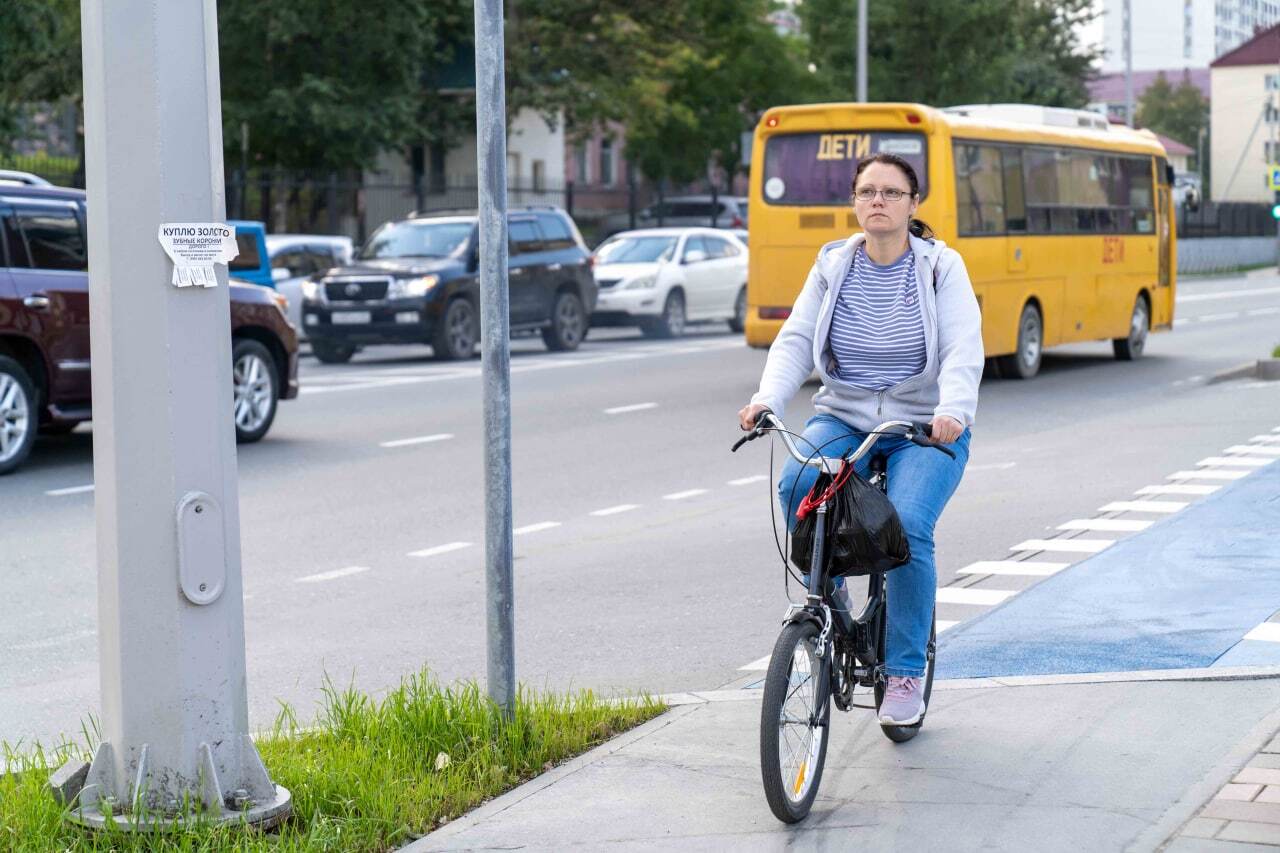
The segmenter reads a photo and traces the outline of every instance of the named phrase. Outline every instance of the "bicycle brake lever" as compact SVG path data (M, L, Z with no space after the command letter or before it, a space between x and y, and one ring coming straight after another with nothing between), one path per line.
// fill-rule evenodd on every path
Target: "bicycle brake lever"
M762 434L758 428L752 430L733 444L731 451L736 453L742 445L759 437Z

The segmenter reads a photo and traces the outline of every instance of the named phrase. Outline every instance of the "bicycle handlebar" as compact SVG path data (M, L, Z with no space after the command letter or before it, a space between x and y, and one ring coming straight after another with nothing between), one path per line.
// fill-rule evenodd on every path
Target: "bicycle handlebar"
M931 425L906 421L888 421L879 425L869 433L854 453L840 457L829 457L813 454L805 455L800 451L786 425L767 408L757 418L755 427L733 445L731 452L736 452L742 445L759 437L766 432L777 432L792 457L800 463L817 468L833 475L838 472L839 466L835 460L839 460L854 464L869 452L884 434L899 434L918 445L939 450L954 459L955 453L943 445L931 443L928 439L931 433Z

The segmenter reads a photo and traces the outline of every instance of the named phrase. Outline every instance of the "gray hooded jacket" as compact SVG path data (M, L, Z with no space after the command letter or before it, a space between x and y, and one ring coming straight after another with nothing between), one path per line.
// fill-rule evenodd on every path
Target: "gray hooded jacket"
M765 405L781 418L787 403L816 367L822 385L812 400L816 411L836 416L860 430L869 430L885 420L931 421L935 415L947 415L967 427L973 425L984 358L980 310L961 256L939 240L926 240L911 236L926 342L926 362L923 372L881 392L871 391L842 382L834 376L834 363L829 346L829 333L837 290L846 277L855 252L866 237L861 233L827 244L820 251L792 311L770 349L758 392L750 400Z

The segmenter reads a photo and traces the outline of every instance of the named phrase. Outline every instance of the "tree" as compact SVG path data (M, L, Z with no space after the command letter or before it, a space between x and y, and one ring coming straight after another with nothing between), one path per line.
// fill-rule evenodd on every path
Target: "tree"
M335 0L292 0L264 3L253 0L224 0L219 5L224 141L230 159L238 156L240 122L248 124L253 155L259 164L309 169L336 170L371 166L380 152L424 140L449 142L469 117L468 107L457 98L441 94L427 83L432 69L449 63L457 46L468 42L471 21L469 0L361 0L360 4Z
M23 114L32 104L57 102L70 98L79 104L81 100L80 69L81 64L79 3L74 0L6 0L3 21L0 25L0 153L11 148Z
M1135 118L1138 126L1144 127L1183 143L1193 148L1197 147L1201 130L1208 128L1210 102L1186 74L1176 87L1172 85L1161 72L1156 78L1140 95Z
M903 0L897 3L870 3L868 27L868 97L874 101L908 101L943 106L971 103L1017 102L1074 107L1087 103L1086 82L1097 54L1079 44L1078 27L1096 14L1089 0ZM856 63L856 0L807 0L797 7L810 47L810 60L816 65L828 97L850 101L855 91Z
M773 5L769 0L652 0L643 4L608 0L523 0L508 26L509 106L513 112L524 105L541 110L549 121L562 114L571 135L582 136L616 121L625 125L628 156L650 178L688 182L704 177L712 159L718 162L730 178L741 167L741 134L752 128L760 112L771 105L809 99L818 91L805 70L801 48L775 32L764 18Z

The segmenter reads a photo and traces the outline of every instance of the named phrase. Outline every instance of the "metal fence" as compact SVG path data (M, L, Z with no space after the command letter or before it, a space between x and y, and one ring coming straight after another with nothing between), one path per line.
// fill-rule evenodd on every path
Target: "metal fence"
M1183 205L1176 209L1178 239L1204 237L1240 237L1275 236L1277 225L1271 211L1271 205L1260 203L1224 203L1204 201L1194 211Z
M479 192L473 176L460 176L436 184L353 170L318 173L276 169L246 170L230 168L226 184L228 218L263 220L271 233L319 233L345 235L361 242L382 223L419 211L476 210ZM510 207L538 204L562 207L574 218L591 246L615 231L633 226L637 213L665 197L690 194L711 195L722 192L708 182L679 186L663 186L643 180L631 180L612 186L583 186L568 182L510 183L507 198ZM1268 203L1221 203L1204 200L1195 211L1184 205L1176 208L1178 238L1275 236L1277 227ZM0 157L0 168L31 172L61 186L84 187L77 159L41 156ZM734 194L745 195L745 180L739 177Z

